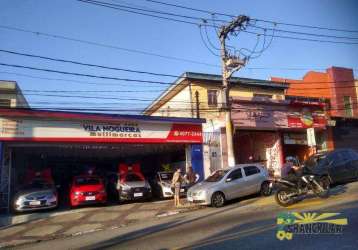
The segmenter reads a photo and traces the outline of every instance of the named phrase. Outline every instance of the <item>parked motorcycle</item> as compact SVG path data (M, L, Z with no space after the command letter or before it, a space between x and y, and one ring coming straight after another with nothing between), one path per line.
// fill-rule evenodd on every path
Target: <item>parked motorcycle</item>
M301 181L301 185L297 185L297 184L291 181L283 179L279 179L275 181L275 186L277 187L277 191L275 195L275 199L277 203L281 206L286 207L291 205L298 201L303 199L308 193L313 192L317 196L321 198L327 198L329 195L330 185L330 181L326 176L322 176L313 174L304 174L300 177Z

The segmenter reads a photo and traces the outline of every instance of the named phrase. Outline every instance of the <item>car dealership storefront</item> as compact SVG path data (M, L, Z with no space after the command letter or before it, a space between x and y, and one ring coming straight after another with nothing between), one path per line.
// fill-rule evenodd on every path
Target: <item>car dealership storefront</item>
M93 167L104 173L115 170L120 163L129 164L139 163L146 178L151 178L158 170L172 170L179 167L184 169L191 164L195 171L203 176L202 143L202 124L204 120L198 119L151 117L143 116L62 112L54 111L42 111L19 109L0 109L0 130L1 162L0 177L1 183L0 196L1 208L9 207L12 195L28 175L28 170L50 169L56 184L67 185L70 178L77 173L84 167Z
M237 163L246 163L252 161L257 162L261 162L269 169L273 169L277 175L280 173L285 157L290 156L296 156L302 161L315 150L325 150L327 147L327 133L326 126L327 120L324 111L324 103L311 103L283 100L276 100L261 98L234 98L232 106L232 118L235 129L234 141L236 158ZM316 147L310 147L308 142L307 133L307 128L314 128L314 134L316 143Z

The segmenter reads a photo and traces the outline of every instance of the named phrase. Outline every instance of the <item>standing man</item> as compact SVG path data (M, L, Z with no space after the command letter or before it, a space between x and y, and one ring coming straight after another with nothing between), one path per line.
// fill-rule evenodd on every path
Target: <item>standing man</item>
M181 175L181 170L179 167L174 174L173 177L172 182L172 186L174 189L174 203L175 207L177 207L181 205L180 202L180 191L182 180L183 179Z
M192 166L189 166L188 170L185 176L184 177L188 185L188 188L192 186L198 181L200 176L198 175L200 174L195 173L193 170Z

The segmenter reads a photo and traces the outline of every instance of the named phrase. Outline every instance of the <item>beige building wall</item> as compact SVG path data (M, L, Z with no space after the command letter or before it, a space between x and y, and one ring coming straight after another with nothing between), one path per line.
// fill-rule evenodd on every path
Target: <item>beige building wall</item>
M14 81L4 81L0 80L0 107L9 107L14 108L16 107L25 108L29 107L27 100L26 100L16 82Z
M190 88L191 87L187 86L168 101L166 102L158 109L152 114L150 115L155 116L159 116L178 117L194 117L192 111L192 107L191 99Z
M222 130L225 126L225 113L221 111L223 101L222 97L220 84L206 83L202 81L191 81L189 85L180 90L173 96L174 90L169 94L173 95L167 102L165 102L153 113L150 115L157 116L182 117L196 117L197 110L196 93L198 94L200 117L206 119L206 123L203 124L204 140L203 150L204 162L204 171L206 177L216 170L221 168L227 164L225 164L226 144L224 136L222 134ZM237 86L233 86L230 91L230 97L252 97L256 94L269 95L274 99L284 99L284 90L280 89L268 89L257 87ZM217 106L212 106L208 105L208 90L217 90Z

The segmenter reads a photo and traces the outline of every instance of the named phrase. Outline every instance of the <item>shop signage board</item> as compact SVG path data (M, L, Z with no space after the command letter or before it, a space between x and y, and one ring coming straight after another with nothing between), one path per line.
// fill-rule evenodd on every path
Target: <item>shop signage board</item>
M284 136L284 144L289 145L308 145L307 139L307 135L303 133L285 133Z
M304 108L291 107L288 105L272 105L268 104L246 103L233 103L232 107L234 111L232 111L232 118L235 127L244 128L271 129L285 129L296 128L300 129L305 128L325 128L327 122L323 113L319 110Z
M128 143L202 143L202 128L200 124L188 124L164 122L152 122L124 121L109 123L111 122L96 122L73 120L32 119L10 118L0 118L0 140L5 141L31 141L60 142L119 142Z

